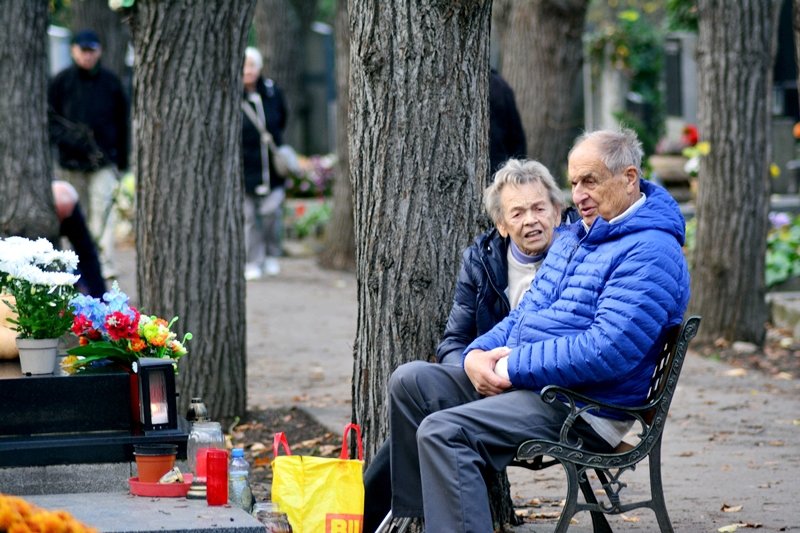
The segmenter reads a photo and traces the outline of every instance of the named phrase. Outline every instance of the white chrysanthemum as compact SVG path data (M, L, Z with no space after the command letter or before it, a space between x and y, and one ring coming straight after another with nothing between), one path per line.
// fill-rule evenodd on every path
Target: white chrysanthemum
M58 250L51 250L38 253L34 258L33 263L47 267L55 267L61 270L66 270L70 271L77 269L78 257L73 251L69 250L62 251Z
M78 256L72 250L55 250L51 242L43 238L34 241L20 237L11 237L4 239L0 239L0 272L8 273L13 277L22 279L34 283L39 283L35 279L46 280L40 284L51 284L50 279L55 280L52 284L62 285L66 284L66 280L77 280L77 276L67 273L76 270L78 263ZM63 276L41 277L45 274L66 274Z
M53 251L52 243L42 238L33 241L20 237L10 237L0 241L0 258L7 262L13 262L21 264L34 262L34 258L41 254Z
M36 285L41 285L51 287L68 285L72 285L78 281L79 276L64 272L52 272L44 271L34 265L28 264L19 264L6 262L0 264L0 271L6 272L11 278L15 278Z
M696 156L688 159L684 166L684 171L689 174L693 176L697 175L699 171L700 162L700 158Z

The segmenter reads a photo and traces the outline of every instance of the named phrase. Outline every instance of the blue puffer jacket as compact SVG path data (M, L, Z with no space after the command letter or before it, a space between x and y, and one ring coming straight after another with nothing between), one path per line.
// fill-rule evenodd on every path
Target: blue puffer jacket
M507 287L507 255L508 239L501 236L495 228L476 237L472 245L465 249L462 255L462 261L456 284L453 305L449 314L444 334L436 352L437 361L441 364L447 355L447 362L458 362L465 347L474 339L487 332L510 313L510 304L505 291Z
M580 222L561 228L531 288L514 311L493 329L465 348L464 355L473 349L487 350L501 346L512 347L508 367L511 383L518 388L538 390L549 384L561 385L617 405L637 405L644 400L659 348L658 342L665 328L681 322L689 300L689 275L681 247L684 241L685 222L676 203L664 189L643 180L640 185L648 199L633 215L613 225L598 217L587 235Z

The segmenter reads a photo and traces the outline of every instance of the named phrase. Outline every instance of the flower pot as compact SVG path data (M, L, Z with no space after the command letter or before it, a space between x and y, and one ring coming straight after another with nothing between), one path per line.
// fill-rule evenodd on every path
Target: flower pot
M55 370L58 344L58 339L39 339L17 338L16 342L19 352L21 371L24 374L51 374Z
M177 446L166 444L155 444L151 445L134 445L134 452L138 473L138 481L148 483L156 483L166 473L173 468L177 452Z

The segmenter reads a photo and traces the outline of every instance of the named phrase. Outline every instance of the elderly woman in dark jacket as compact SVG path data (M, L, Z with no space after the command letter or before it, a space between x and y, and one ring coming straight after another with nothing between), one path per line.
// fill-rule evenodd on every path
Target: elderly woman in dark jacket
M245 52L243 75L242 155L245 191L245 201L244 205L246 254L245 279L252 280L260 278L264 272L272 276L279 272L278 259L282 250L282 205L285 195L284 178L276 171L265 138L265 134L271 136L275 146L283 145L282 137L288 114L282 93L272 80L261 75L264 60L256 48L248 47Z
M455 290L454 299L443 337L437 349L437 361L446 364L461 364L463 351L474 339L488 331L510 313L530 285L552 241L555 227L562 221L569 223L579 218L573 207L564 211L561 192L547 168L538 162L510 159L496 174L493 183L484 192L484 206L496 227L478 236L464 252ZM365 501L364 532L374 532L390 508L391 496L388 441L377 452L365 474Z

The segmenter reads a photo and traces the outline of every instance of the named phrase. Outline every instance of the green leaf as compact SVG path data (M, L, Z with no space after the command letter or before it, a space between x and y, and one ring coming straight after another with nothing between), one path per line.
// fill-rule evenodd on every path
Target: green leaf
M136 355L108 341L93 342L87 345L74 347L67 350L68 355L82 356L87 357L98 355L100 358L113 357L123 357L127 359L132 355L134 359L138 358Z

